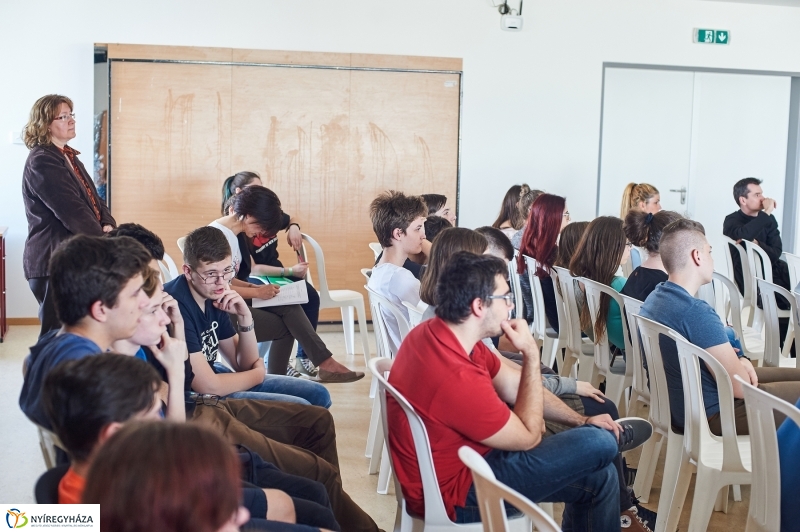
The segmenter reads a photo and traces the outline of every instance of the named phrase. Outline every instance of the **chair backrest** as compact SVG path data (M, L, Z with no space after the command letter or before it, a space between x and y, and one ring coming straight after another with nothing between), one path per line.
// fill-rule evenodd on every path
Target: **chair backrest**
M742 318L742 298L733 280L718 272L714 272L712 282L715 292L715 309L723 322L727 324L729 319L731 325L736 333L738 338L743 338L744 332ZM720 287L722 293L718 293L717 287Z
M518 251L515 250L514 257L511 261L508 262L509 278L509 284L515 299L515 318L525 319L525 315L524 302L522 296L522 291L517 270L517 261Z
M411 328L410 324L406 318L395 305L386 298L366 285L364 287L368 292L372 311L373 325L379 336L387 357L392 358L396 355L396 350L392 348L392 344L390 340L388 324L386 322L386 315L384 311L394 317L397 323L401 342L407 335ZM399 350L399 344L395 347Z
M670 337L671 329L637 314L633 316L642 344L643 351L650 376L650 405L649 418L655 429L666 436L671 429L671 412L666 377L660 345L660 336Z
M532 293L533 313L533 321L531 325L531 331L535 338L539 339L543 339L546 333L546 330L549 325L546 315L544 298L540 278L535 274L539 267L539 262L528 256L524 256L527 269L527 273Z
M40 446L47 469L51 469L57 466L57 453L56 448L62 449L66 452L65 446L60 441L57 435L53 432L37 424L36 426L39 436Z
M769 282L773 282L772 269L771 260L766 252L758 245L750 241L743 240L749 263L751 275Z
M800 256L790 253L784 251L783 257L787 263L789 271L790 279L790 286L793 290L797 287L800 282Z
M528 498L497 480L493 472L483 457L470 447L462 446L458 453L462 462L471 470L484 532L505 532L509 530L504 501L521 511L532 521L536 530L543 532L557 532L561 530L551 517Z
M172 278L176 278L180 273L175 262L170 255L165 252L164 254L163 261L166 265Z
M309 243L314 252L318 282L318 289L320 294L320 298L323 303L330 301L329 289L327 281L324 256L321 246L311 237L305 233L301 233L304 241ZM302 253L302 258L307 261L308 257L306 253L305 246L303 246ZM307 279L310 283L310 273L307 273Z
M630 350L626 352L626 363L630 362L632 365L632 387L645 397L649 399L649 390L647 382L647 374L643 362L643 357L638 329L635 325L633 316L639 314L643 302L632 297L620 294L624 302L625 316L625 320L630 336Z
M735 272L735 267L732 258L732 253L738 253L740 260L744 285L743 287L739 287L745 303L747 305L751 304L753 296L753 284L752 275L750 267L750 263L746 249L739 245L733 240L723 235L722 237L726 254L726 261L728 269L728 278L732 280L736 279Z
M558 274L555 268L551 268L550 276L553 283L556 306L559 323L559 337L563 339L567 338L569 327L563 326L562 328L561 324L567 324L568 321L564 298L562 296L558 279Z
M369 248L373 251L376 262L382 251L382 246L377 242L372 242L370 243L369 244Z
M733 377L740 382L743 390L750 436L752 461L752 483L746 531L751 532L779 532L781 528L781 481L779 448L773 411L777 411L788 417L783 423L794 423L800 426L800 410L793 405L777 397L767 393L747 383L737 375Z
M452 522L447 515L441 495L432 457L429 440L426 429L422 420L408 401L395 389L388 383L387 375L391 368L392 361L384 358L374 358L369 361L370 370L378 382L377 396L381 403L381 411L385 441L388 446L390 429L387 417L387 391L406 414L411 431L417 457L417 461L423 486L423 493L425 509L425 525L430 526L441 526L452 525ZM395 475L395 488L398 499L398 503L402 503L402 492ZM389 448L389 456L393 457Z
M586 303L590 312L591 320L593 324L597 322L599 315L599 309L602 294L606 294L619 305L620 311L623 316L625 312L624 301L621 295L611 287L584 277L579 277L579 282L583 284L585 288ZM599 338L595 335L594 351L595 355L594 360L599 369L606 372L610 371L610 360L611 362L609 342L607 331ZM616 346L625 350L626 353L630 351L630 342L626 320L621 320L625 346ZM626 373L632 373L632 366L628 365L626 369Z
M566 330L566 341L567 349L576 356L581 354L581 348L582 342L580 324L580 317L578 309L575 288L575 279L566 268L554 266L553 269L557 274L558 288L556 291L560 291L563 303L564 321L559 314L559 326L560 332Z
M68 471L70 464L62 464L48 470L40 476L35 485L34 492L36 504L58 504L58 487L61 480Z
M409 317L409 324L411 328L415 327L421 323L423 315L428 306L427 304L421 301L418 306L415 306L409 303L410 302L403 301L403 306L407 309Z
M186 239L186 236L183 236L177 239L177 245L181 252L182 254L184 251L184 247Z
M790 303L792 310L790 317L790 321L797 331L795 320L797 315L797 302L793 293L775 284L757 277L756 282L761 294L763 310L765 318L765 324L764 336L765 340L763 361L765 366L780 367L781 356L779 321L776 293L782 296Z
M722 431L723 453L722 467L729 472L750 472L743 466L736 435L733 388L730 377L720 362L706 351L689 342L679 334L671 329L670 336L675 340L680 364L684 396L685 423L684 428L684 447L690 458L698 461L704 442L719 441L719 437L712 434L709 428L703 396L700 362L701 360L715 378L720 410L719 414Z
M370 268L362 268L360 271L365 278L367 282L368 282L371 277L372 269Z

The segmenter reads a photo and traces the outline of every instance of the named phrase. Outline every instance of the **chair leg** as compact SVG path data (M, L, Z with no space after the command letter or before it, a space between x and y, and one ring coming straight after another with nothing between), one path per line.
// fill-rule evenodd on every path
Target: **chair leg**
M594 361L594 357L582 354L579 355L578 380L586 382L591 382L592 377L595 366Z
M382 451L385 446L384 438L379 434L375 439L371 455L369 461L369 467L368 471L370 475L378 474L382 453ZM382 427L379 427L379 430L382 430Z
M741 502L742 500L741 490L741 486L738 484L734 485L733 486L733 497L735 502Z
M552 368L555 360L556 354L556 350L558 346L558 340L549 337L545 335L543 341L542 360L548 367Z
M388 494L392 471L391 461L388 455L388 446L384 445L382 450L380 467L377 486L377 493L384 495Z
M634 493L640 498L640 501L645 503L649 502L649 497L656 468L660 452L661 444L663 440L663 435L655 431L650 440L643 445L638 465L638 469L633 488Z
M371 356L369 341L369 334L367 326L366 314L363 301L357 302L355 307L357 314L359 329L359 333L361 338L365 364L368 367L369 360Z
M704 468L700 465L697 470L693 503L689 525L689 532L705 532L707 528L713 511L720 492L724 492L727 500L727 489L721 490L718 483L719 479L715 471Z
M345 342L346 352L348 356L354 356L354 309L351 305L346 307L341 307L342 322L343 326Z
M683 436L670 432L667 443L667 454L658 507L658 514L664 516L658 519L655 532L675 532L679 521L694 468L685 454L683 447Z
M376 438L382 438L382 431L381 408L379 398L374 398L373 405L368 432L367 444L365 454L366 457L371 459Z
M724 486L718 493L714 505L714 511L728 514L729 490L729 486Z
M559 375L563 377L570 377L572 372L576 365L577 357L570 351L565 349L564 354L563 363L559 369Z

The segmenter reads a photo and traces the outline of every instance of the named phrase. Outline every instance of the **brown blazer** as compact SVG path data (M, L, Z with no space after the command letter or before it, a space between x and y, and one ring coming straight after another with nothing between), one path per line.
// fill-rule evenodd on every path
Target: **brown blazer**
M31 149L23 171L22 192L28 223L28 232L23 255L23 266L26 279L49 276L48 266L52 253L63 241L76 234L103 236L102 225L117 225L105 203L99 197L90 176L83 165L76 157L75 161L94 194L101 213L101 222L97 220L89 196L65 157L56 146L35 146Z

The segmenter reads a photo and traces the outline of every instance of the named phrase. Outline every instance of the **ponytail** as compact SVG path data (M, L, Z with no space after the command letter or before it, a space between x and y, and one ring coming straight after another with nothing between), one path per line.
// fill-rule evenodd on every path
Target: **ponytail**
M229 177L224 180L222 188L222 197L221 208L223 216L228 214L226 207L231 197L236 194L236 188L242 189L246 186L252 183L256 179L260 180L260 176L256 172L244 171Z
M231 186L235 177L236 176L230 176L223 181L222 192L222 199L221 208L223 216L228 214L225 208L228 203L229 199L233 196L235 188Z

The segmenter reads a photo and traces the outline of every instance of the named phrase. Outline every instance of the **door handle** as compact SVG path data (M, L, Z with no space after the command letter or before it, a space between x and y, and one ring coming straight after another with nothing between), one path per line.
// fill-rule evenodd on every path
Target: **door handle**
M683 206L686 202L686 195L687 191L686 187L683 187L679 189L670 189L670 192L678 192L682 195L681 196L680 202Z

